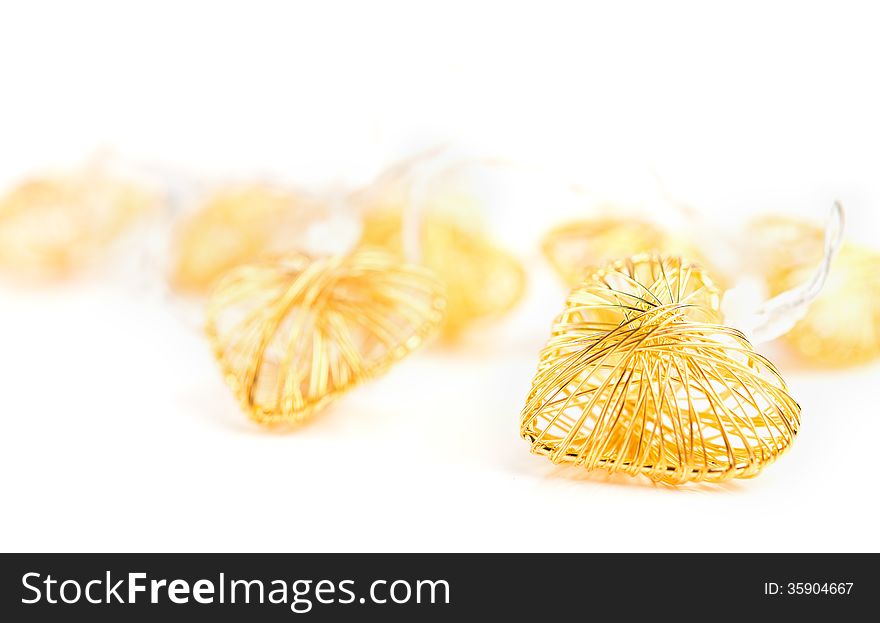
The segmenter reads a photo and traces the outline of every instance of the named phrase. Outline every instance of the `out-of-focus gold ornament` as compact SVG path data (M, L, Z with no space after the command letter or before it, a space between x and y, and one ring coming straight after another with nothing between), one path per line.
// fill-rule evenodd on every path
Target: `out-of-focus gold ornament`
M747 228L747 237L755 252L753 260L770 283L776 282L774 290L778 293L781 279L787 281L791 272L815 268L822 258L825 233L822 228L807 220L780 215L764 215L751 221Z
M266 424L299 423L354 386L382 372L435 335L442 323L446 302L443 286L427 269L402 263L384 251L363 248L349 255L316 259L297 253L238 267L221 277L208 302L206 330L227 381L245 410L258 422Z
M542 251L557 273L567 285L573 287L596 269L611 261L642 253L661 253L694 257L699 256L693 247L654 224L639 218L610 216L572 221L556 227L547 233L542 239Z
M864 363L880 357L880 253L851 244L845 244L834 260L822 293L811 305L807 313L784 338L801 355L812 362L835 366L846 366ZM787 280L792 286L802 282L810 273L806 271L793 271ZM784 278L778 287L785 289L786 282Z
M699 267L674 257L640 255L599 268L573 289L543 351L521 419L521 436L539 453L558 463L572 463L586 468L646 476L653 480L677 485L689 481L717 481L755 476L789 447L798 431L800 410L773 364L756 352L740 331L719 324L718 289Z
M27 179L13 188L0 199L0 267L17 274L62 277L81 269L91 262L138 219L159 206L158 199L143 187L114 179L95 170L89 169L80 173Z
M256 260L264 256L295 250L306 225L317 211L316 202L306 196L265 184L252 183L221 188L208 197L200 209L181 220L174 233L174 246L170 279L175 288L192 293L205 293L219 276L231 268Z
M861 364L880 357L880 253L846 241L833 261L822 292L811 304L806 314L782 339L800 356L811 363L830 366L847 366ZM824 232L818 225L804 220L782 216L766 216L755 220L749 227L750 237L756 244L770 295L776 295L800 284L808 279L822 255Z
M448 305L444 335L451 339L479 320L502 317L522 299L525 287L525 269L515 257L492 241L485 229L479 214L480 208L470 196L441 188L419 199L419 205L415 206L410 188L398 178L383 180L357 198L363 217L362 246L379 246L401 257L410 257L433 271L447 285ZM408 252L408 243L415 251L414 255Z

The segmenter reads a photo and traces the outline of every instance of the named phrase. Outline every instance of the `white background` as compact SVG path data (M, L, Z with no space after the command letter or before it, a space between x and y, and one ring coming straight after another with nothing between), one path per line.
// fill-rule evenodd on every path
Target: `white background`
M484 3L270 3L251 1L234 3L5 3L0 11L0 177L5 182L44 166L74 166L96 149L111 148L129 158L213 176L269 175L316 187L363 183L390 161L441 140L478 154L500 154L586 188L589 196L625 203L650 202L664 188L719 223L740 224L754 211L797 211L817 218L837 196L847 204L851 234L880 245L879 16L869 2L785 3ZM0 548L8 550L552 550L771 550L879 550L876 444L880 443L877 366L842 372L806 370L778 354L778 362L803 410L803 429L790 453L754 480L676 489L553 467L518 438L518 416L543 342L564 295L536 251L539 232L583 207L549 193L543 200L515 201L494 219L496 231L530 267L530 299L509 319L453 348L433 347L397 366L389 375L352 393L298 432L278 434L251 425L228 394L201 335L182 322L173 303L143 286L150 276L97 277L53 288L0 287Z

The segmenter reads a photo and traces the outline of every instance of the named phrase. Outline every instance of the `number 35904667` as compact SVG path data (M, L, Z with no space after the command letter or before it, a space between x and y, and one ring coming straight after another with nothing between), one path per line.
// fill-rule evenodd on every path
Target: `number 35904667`
M854 584L853 582L791 582L780 584L773 582L765 582L764 587L764 593L768 595L845 595L851 594Z

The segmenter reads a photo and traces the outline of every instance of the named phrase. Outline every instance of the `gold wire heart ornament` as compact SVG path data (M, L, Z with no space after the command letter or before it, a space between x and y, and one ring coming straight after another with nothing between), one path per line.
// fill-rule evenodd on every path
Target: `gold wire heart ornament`
M798 431L800 410L773 364L755 351L741 332L719 324L718 289L699 267L671 256L643 255L615 262L596 271L572 291L540 356L538 370L521 416L521 436L531 444L533 452L546 456L555 463L573 463L589 470L600 469L634 475L642 474L653 480L673 484L752 477L789 447Z
M348 255L316 259L299 253L238 267L220 279L209 300L206 318L206 331L228 384L251 418L263 424L298 423L360 383L381 373L434 336L442 324L446 302L443 285L426 269L401 263L385 252L365 248Z

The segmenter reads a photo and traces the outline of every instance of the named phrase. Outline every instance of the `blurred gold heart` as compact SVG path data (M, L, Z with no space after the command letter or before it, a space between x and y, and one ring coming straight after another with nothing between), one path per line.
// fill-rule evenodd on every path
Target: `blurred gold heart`
M174 245L170 279L176 288L192 293L205 293L219 276L231 268L259 259L264 256L295 250L304 226L316 211L315 202L301 194L264 184L253 183L225 187L214 191L197 211L181 219L174 232Z
M416 249L419 263L432 270L446 286L448 298L447 316L443 331L446 338L453 338L479 320L498 318L510 311L522 298L525 288L525 270L517 259L492 241L485 231L479 215L479 209L468 196L440 191L425 200L425 204L417 209L411 207L409 195L392 184L379 184L359 199L363 216L362 246L379 246L401 257L407 256L407 234L413 234L412 246Z
M865 363L880 357L880 253L846 241L832 263L821 294L811 304L805 316L781 339L805 360L818 365L845 367ZM749 225L749 234L757 249L757 263L762 271L770 295L775 295L805 283L811 276L822 257L824 233L821 227L808 221L784 216L768 215L755 220Z
M381 250L363 249L346 256L313 258L297 253L235 268L219 280L208 302L206 330L227 381L245 410L258 422L266 424L301 422L325 405L358 384L377 375L434 336L441 326L446 302L442 284L425 268L404 264Z
M159 205L158 199L141 187L109 177L94 169L87 169L82 172L56 176L35 177L18 184L0 199L0 266L14 273L54 277L64 277L84 267L109 246L129 226Z
M691 246L673 236L656 225L642 219L627 217L610 216L578 220L562 224L549 231L542 239L542 252L566 285L573 287L593 271L611 261L642 253L660 253L693 257L698 255Z

